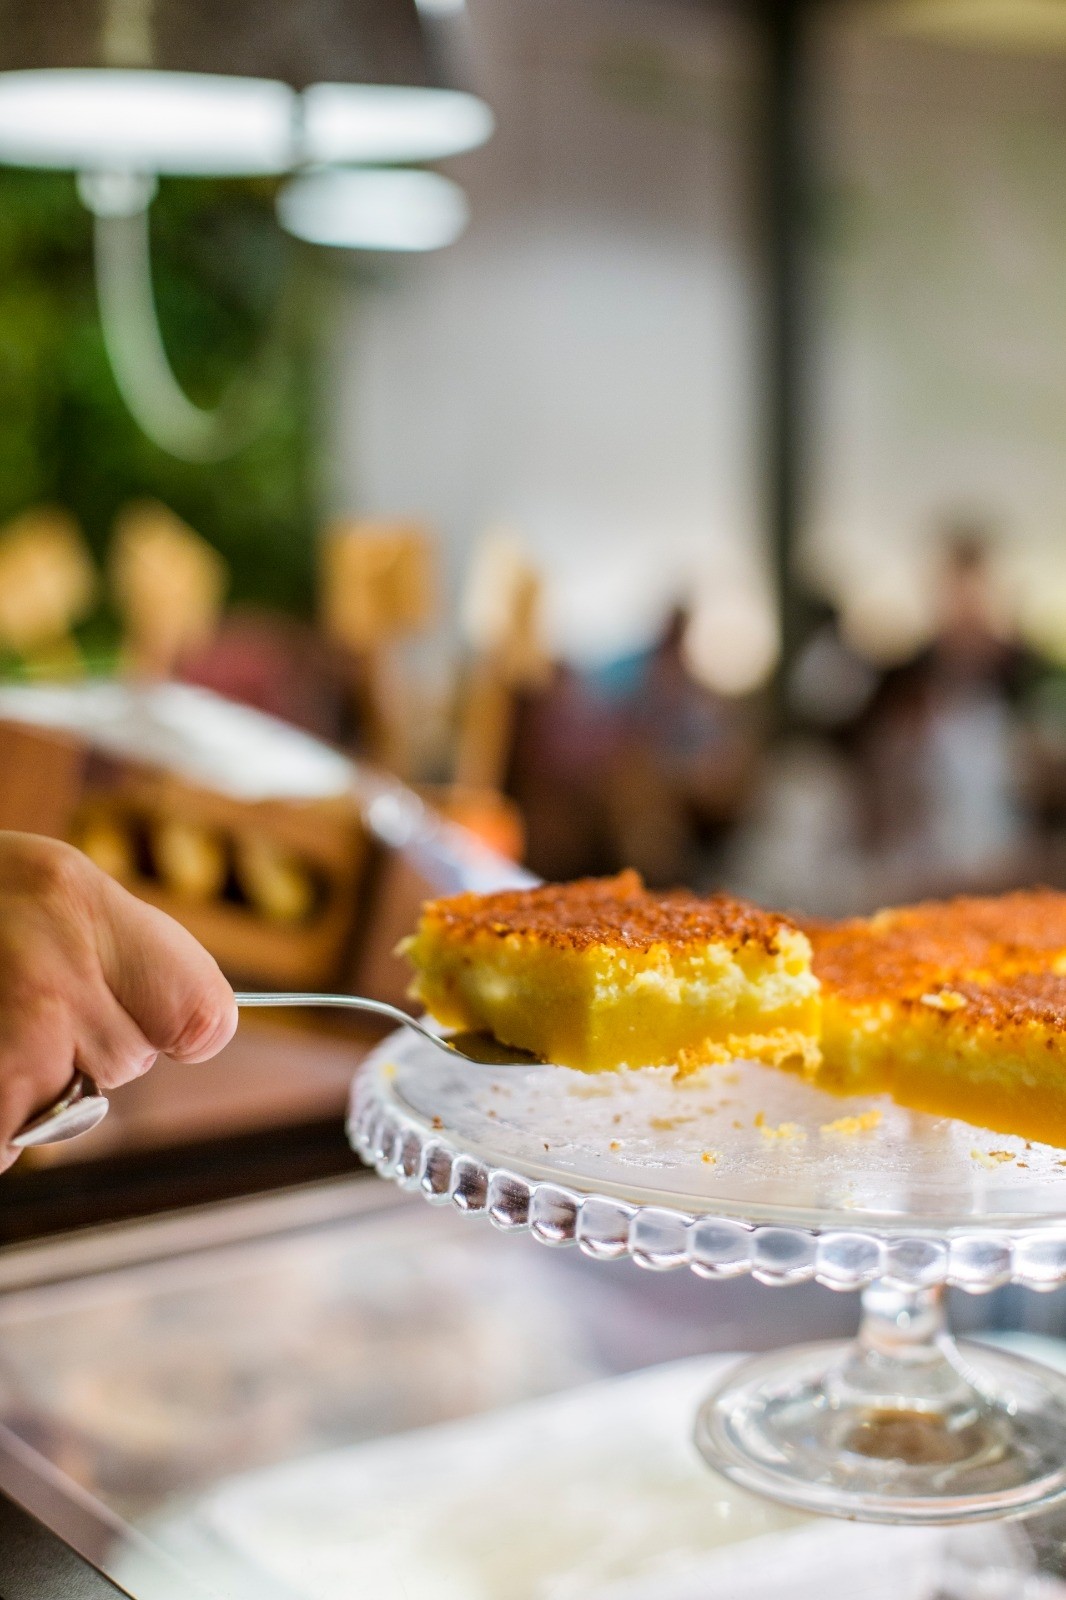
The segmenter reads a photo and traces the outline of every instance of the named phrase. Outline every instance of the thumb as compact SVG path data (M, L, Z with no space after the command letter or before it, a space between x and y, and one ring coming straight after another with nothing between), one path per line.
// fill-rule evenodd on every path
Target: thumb
M231 1039L237 1024L237 1010L231 987L208 952L174 919L141 901L101 873L98 888L97 946L103 974L109 988L152 1046L180 1061L197 1062L211 1058Z

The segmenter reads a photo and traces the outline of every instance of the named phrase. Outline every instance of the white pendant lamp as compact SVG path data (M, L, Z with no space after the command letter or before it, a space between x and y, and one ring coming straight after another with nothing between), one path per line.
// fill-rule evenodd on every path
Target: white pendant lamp
M462 233L470 216L466 198L460 186L436 173L410 169L326 169L302 174L288 181L278 194L277 209L280 225L292 235L311 244L350 250L414 252L434 251L453 243Z
M158 175L263 176L326 164L431 161L475 148L492 135L493 114L481 99L450 79L444 64L454 57L443 29L463 20L460 0L270 0L0 0L0 164L70 170L82 175L79 191L95 217L97 281L105 339L117 382L140 425L163 448L186 459L210 462L231 453L257 429L263 409L264 381L209 413L188 400L171 371L157 322L152 292L147 212ZM457 235L466 219L461 192L433 174L415 173L368 174L369 187L348 182L363 175L312 171L288 185L278 200L282 224L299 237L340 246L345 215L350 248L428 249ZM331 182L335 215L331 238L321 215Z

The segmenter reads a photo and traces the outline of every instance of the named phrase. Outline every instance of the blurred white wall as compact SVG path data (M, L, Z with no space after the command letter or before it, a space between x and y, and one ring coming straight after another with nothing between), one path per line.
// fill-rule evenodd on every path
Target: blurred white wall
M1012 8L914 5L830 8L820 39L816 88L819 133L814 267L816 368L812 400L814 480L807 567L845 603L880 604L902 633L926 629L933 586L927 580L938 527L958 514L987 516L1002 531L1004 576L1033 635L1066 657L1066 37L1060 24L1042 37L1012 31ZM968 34L968 19L987 25L978 37Z
M485 149L447 166L468 191L474 219L464 240L437 255L383 263L375 287L337 292L326 409L333 511L423 514L441 530L453 589L476 538L491 524L513 527L548 572L552 634L570 656L607 657L644 644L696 569L748 584L761 570L757 460L755 282L749 140L755 90L752 59L738 24L679 0L468 0L481 84L498 115L498 134Z

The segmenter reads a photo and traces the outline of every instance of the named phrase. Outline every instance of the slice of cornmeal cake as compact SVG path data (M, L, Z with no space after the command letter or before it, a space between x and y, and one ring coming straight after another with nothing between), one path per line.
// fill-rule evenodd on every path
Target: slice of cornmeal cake
M1050 1143L1066 1143L1066 894L1038 888L999 896L923 903L833 925L806 925L822 990L822 1062L816 1077L824 1086L850 1093L888 1090L901 1104Z
M812 1068L817 1060L819 997L807 938L789 919L726 896L702 898L686 891L649 892L634 871L614 877L484 895L468 893L426 904L415 934L400 947L417 971L412 993L445 1027L488 1030L506 1044L530 1050L545 1060L589 1071L662 1064L692 1067L706 1061L743 1057Z

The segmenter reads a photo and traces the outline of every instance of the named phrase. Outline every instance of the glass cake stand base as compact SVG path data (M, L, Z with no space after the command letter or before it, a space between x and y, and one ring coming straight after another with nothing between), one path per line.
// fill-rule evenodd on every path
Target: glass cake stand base
M806 1511L867 1521L939 1524L1000 1518L1034 1511L1066 1493L1066 1378L1019 1357L956 1342L947 1334L940 1290L908 1291L879 1282L864 1291L862 1324L855 1343L806 1345L762 1356L733 1369L699 1409L695 1444L709 1464L741 1486Z
M944 1288L982 1294L1009 1283L1044 1291L1066 1284L1066 1151L877 1101L833 1098L790 1074L739 1062L679 1081L668 1068L591 1076L552 1066L490 1068L453 1064L431 1044L409 1037L388 1039L366 1060L354 1084L349 1129L354 1146L378 1172L430 1201L606 1263L627 1257L646 1270L685 1268L712 1282L747 1274L771 1287L815 1281L833 1290L862 1292L864 1316L856 1343L811 1346L766 1354L735 1369L699 1409L695 1441L708 1463L742 1486L806 1511L869 1521L934 1524L1020 1516L1066 1495L1066 1377L1014 1356L952 1341L944 1323Z

